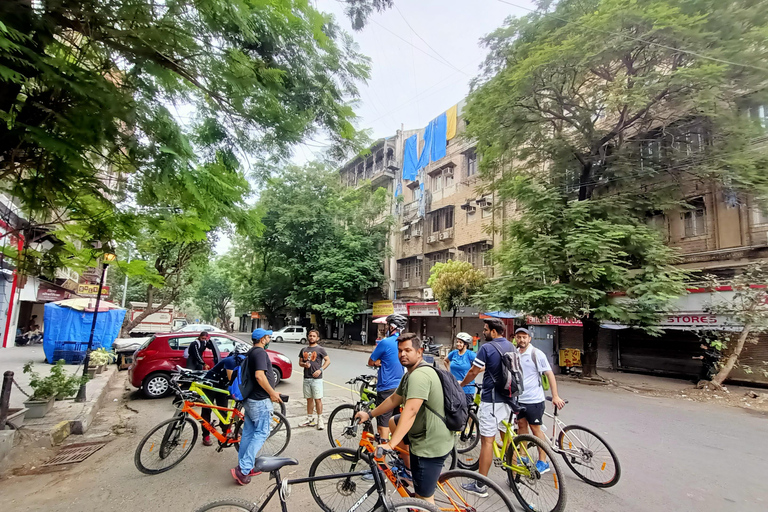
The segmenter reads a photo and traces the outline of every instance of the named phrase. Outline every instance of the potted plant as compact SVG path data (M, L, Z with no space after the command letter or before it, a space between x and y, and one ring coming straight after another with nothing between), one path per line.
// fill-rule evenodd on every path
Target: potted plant
M20 428L23 424L28 410L27 408L9 408L6 423L12 425L12 428L16 429Z
M91 368L96 368L96 373L101 373L106 367L106 366L110 361L110 354L104 348L100 348L96 350L91 352L89 366L89 372Z
M28 410L27 417L32 418L39 418L45 416L53 406L54 400L66 398L75 394L84 381L82 376L70 375L64 370L65 360L58 360L51 370L48 376L42 377L32 369L33 363L29 362L24 365L24 373L30 374L30 385L34 394L24 403Z

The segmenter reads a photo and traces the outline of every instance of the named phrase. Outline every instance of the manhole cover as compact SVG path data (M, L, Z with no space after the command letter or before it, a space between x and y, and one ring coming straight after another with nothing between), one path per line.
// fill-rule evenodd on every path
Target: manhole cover
M100 449L107 443L103 442L91 442L89 443L81 443L69 445L64 448L55 456L42 466L51 466L75 463L81 462Z

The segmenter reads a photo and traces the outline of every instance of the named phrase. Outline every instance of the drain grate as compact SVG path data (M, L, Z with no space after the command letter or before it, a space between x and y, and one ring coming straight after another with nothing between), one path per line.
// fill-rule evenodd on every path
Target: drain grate
M51 466L68 464L81 462L100 449L107 443L103 442L91 442L89 443L81 443L69 445L64 448L55 456L44 464L42 466Z

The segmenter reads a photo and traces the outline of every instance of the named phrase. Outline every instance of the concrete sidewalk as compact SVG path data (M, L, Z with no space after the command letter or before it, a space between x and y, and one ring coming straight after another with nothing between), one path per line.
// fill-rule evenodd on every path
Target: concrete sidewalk
M29 387L30 376L23 373L23 365L30 361L34 363L33 370L43 377L49 374L52 365L46 363L42 345L21 346L11 346L0 350L0 375L9 370L14 371L14 379L21 387L26 392L30 394L32 390ZM11 394L10 407L15 408L23 407L23 403L27 398L15 386ZM75 365L65 365L65 370L69 373L82 372L82 367Z

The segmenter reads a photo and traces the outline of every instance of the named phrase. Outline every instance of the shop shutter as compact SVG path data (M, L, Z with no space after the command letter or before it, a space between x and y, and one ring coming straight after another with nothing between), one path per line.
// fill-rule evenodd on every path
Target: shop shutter
M701 365L701 361L690 358L700 353L699 346L701 342L695 332L688 331L668 330L660 336L655 337L636 329L622 329L617 333L619 368L644 371L690 376L698 375Z

